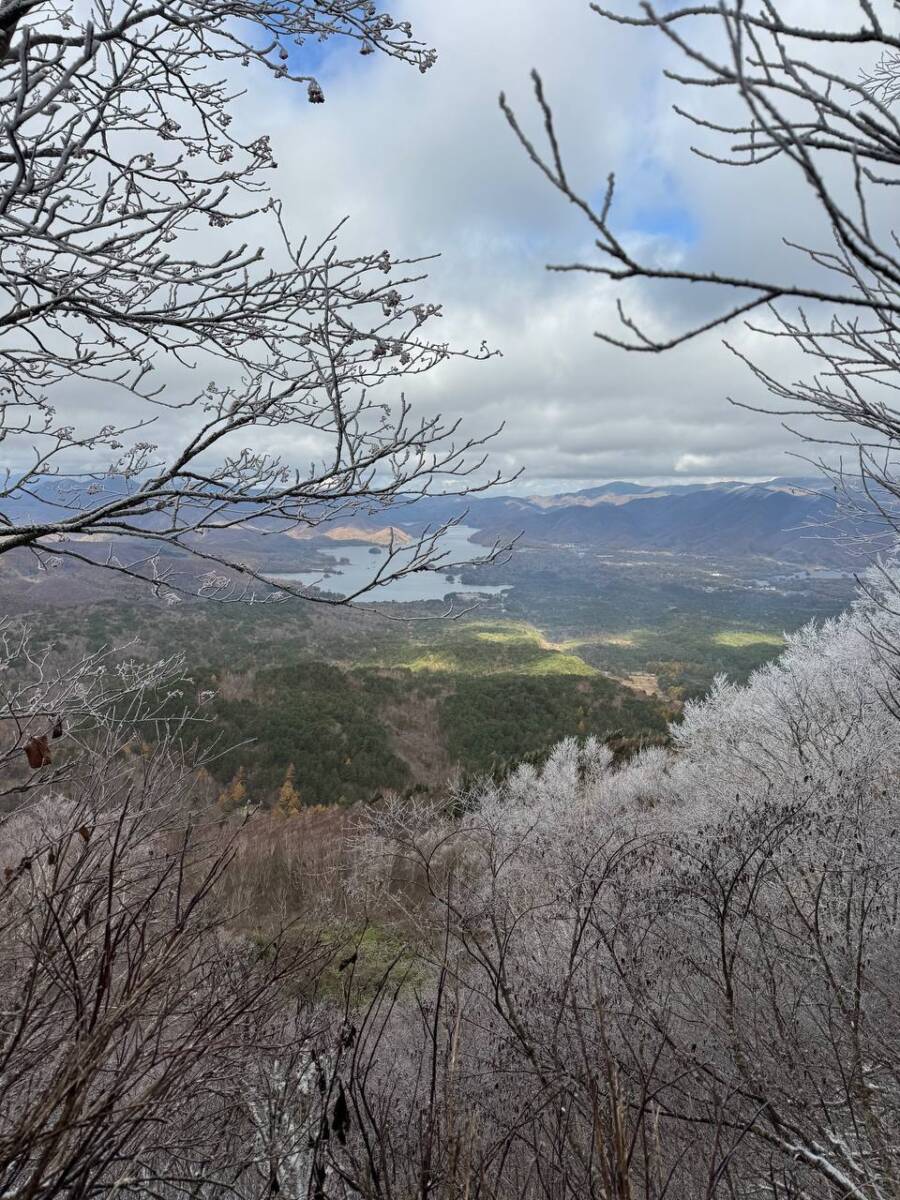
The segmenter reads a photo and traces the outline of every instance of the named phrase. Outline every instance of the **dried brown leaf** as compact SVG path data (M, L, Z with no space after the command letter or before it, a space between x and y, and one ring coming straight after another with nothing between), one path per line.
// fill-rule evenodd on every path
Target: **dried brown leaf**
M52 759L49 749L49 740L47 735L32 736L25 744L24 749L30 767L35 770L51 763Z

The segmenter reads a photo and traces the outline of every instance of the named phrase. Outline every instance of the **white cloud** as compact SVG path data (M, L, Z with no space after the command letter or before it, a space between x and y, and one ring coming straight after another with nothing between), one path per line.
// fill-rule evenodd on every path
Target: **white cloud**
M526 160L497 108L497 93L504 87L531 131L539 134L528 78L532 65L540 69L553 102L572 178L596 196L612 167L620 174L618 208L624 231L664 255L783 276L809 267L782 244L782 235L827 242L827 234L799 180L778 163L755 172L726 171L689 154L698 132L672 115L671 103L685 97L659 76L664 48L651 34L608 26L591 12L585 0L559 0L551 7L521 0L454 0L453 4L406 3L395 15L412 19L418 35L439 48L439 64L424 78L393 63L338 53L324 71L328 102L314 110L302 103L263 101L276 118L280 187L296 225L320 230L337 215L352 214L347 236L356 243L416 254L441 250L426 290L446 305L442 336L465 346L486 339L504 355L486 364L454 363L415 383L410 393L416 403L461 415L480 429L506 421L496 454L506 468L522 468L531 481L670 475L683 472L756 476L799 469L784 453L798 446L776 419L733 408L727 396L753 403L764 399L745 369L713 336L662 357L627 354L598 343L592 332L615 327L614 288L593 277L548 274L543 264L591 255L589 229ZM681 328L716 301L695 287L627 288L624 298L652 329ZM793 355L739 326L728 333L743 349L781 358L788 376L794 372ZM675 238L640 231L658 213ZM691 227L697 232L688 246L676 236Z
M674 465L674 471L679 474L686 473L694 475L708 471L714 466L715 460L713 456L709 455L685 453L679 456Z
M352 217L342 238L347 247L415 255L439 252L422 297L446 305L439 335L457 345L477 347L484 338L504 356L482 364L456 361L410 383L408 397L424 408L461 416L474 433L507 423L495 446L497 461L508 470L521 469L535 486L610 477L657 478L683 473L756 477L798 470L784 452L798 446L776 419L730 406L728 396L751 404L765 400L745 368L712 336L661 357L624 353L599 343L593 331L615 328L617 295L655 331L683 328L715 302L705 291L679 286L614 288L593 276L547 274L545 263L591 257L590 229L529 164L498 110L497 96L502 87L536 137L541 127L530 98L529 70L538 66L554 106L571 176L587 193L599 196L611 168L620 176L616 208L624 235L662 257L784 276L809 267L783 245L782 236L828 240L801 181L780 165L731 173L689 154L698 132L673 115L671 105L686 98L659 74L667 49L653 34L609 26L592 13L586 0L455 0L451 3L399 0L392 15L412 20L417 35L439 49L438 65L424 77L392 61L341 50L326 54L322 75L328 102L311 107L302 89L255 79L241 105L240 121L256 133L271 132L279 167L274 183L294 232L319 236L347 213ZM742 350L780 360L786 375L797 371L790 350L739 326L728 333ZM698 99L721 106L721 93L706 91Z

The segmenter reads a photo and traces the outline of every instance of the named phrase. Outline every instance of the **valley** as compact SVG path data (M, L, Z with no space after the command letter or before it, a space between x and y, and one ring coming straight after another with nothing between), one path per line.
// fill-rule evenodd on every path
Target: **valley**
M108 650L149 661L182 651L190 666L190 681L170 706L171 713L197 708L194 736L205 757L207 792L225 808L253 804L274 807L287 780L302 807L367 802L389 791L443 794L487 772L499 776L524 757L538 761L563 737L599 737L622 759L643 745L666 743L670 722L679 720L685 701L704 695L718 673L740 681L781 651L786 633L841 612L853 596L854 572L804 560L700 554L653 548L598 550L595 543L544 543L522 536L506 562L411 576L368 595L356 607L292 600L265 604L163 603L109 574L107 594L84 604L78 586L82 569L68 565L32 579L27 613L55 658ZM385 555L383 526L341 526L339 538L293 539L293 560L281 543L257 542L273 571L320 571L312 596L326 600L350 579L354 589ZM494 530L471 525L452 531L449 550L454 559L477 556Z
M0 0L0 282L5 297L0 328L0 1200L900 1200L900 547L900 30L900 0L835 3L429 3L329 0L147 4Z

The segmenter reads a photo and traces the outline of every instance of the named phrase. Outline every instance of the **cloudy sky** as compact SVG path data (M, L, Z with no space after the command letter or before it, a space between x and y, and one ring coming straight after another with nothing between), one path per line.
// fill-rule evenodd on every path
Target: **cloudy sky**
M590 230L527 161L498 108L502 88L531 131L540 132L529 90L529 70L538 67L555 110L572 180L595 199L611 169L619 176L616 230L649 257L789 277L804 269L781 237L829 243L798 179L781 165L733 172L692 156L689 146L705 136L672 114L672 102L687 102L683 90L662 78L667 49L653 33L613 27L591 12L587 0L412 0L392 6L392 16L411 19L417 36L438 49L438 64L424 76L400 63L329 44L311 57L328 97L325 105L308 105L301 90L272 83L247 97L246 119L263 121L272 134L280 169L276 185L296 232L320 233L345 214L350 216L345 246L413 255L439 252L423 297L445 306L441 336L459 347L487 341L503 355L487 363L454 362L415 382L409 397L422 408L462 416L474 433L505 421L494 456L504 470L521 469L532 487L543 490L607 479L761 477L805 470L786 453L799 447L776 418L735 409L727 397L751 403L766 399L747 371L712 334L664 356L629 354L600 344L592 332L615 327L617 295L657 333L676 332L715 301L697 288L640 285L623 292L595 277L547 273L545 263L592 259ZM777 349L784 375L798 374L789 352L736 325L727 334L744 352L762 350L770 366ZM719 106L705 115L723 116L723 94L705 90L698 103Z

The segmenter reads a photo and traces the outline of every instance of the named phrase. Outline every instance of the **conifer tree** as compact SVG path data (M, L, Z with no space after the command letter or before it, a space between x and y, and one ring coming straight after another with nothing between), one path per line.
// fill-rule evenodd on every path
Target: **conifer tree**
M301 796L294 784L295 770L294 763L289 763L284 780L279 790L275 811L277 815L284 817L296 816L299 812L301 807Z
M240 766L230 782L219 796L219 805L226 812L232 812L245 802L247 793L244 767Z

